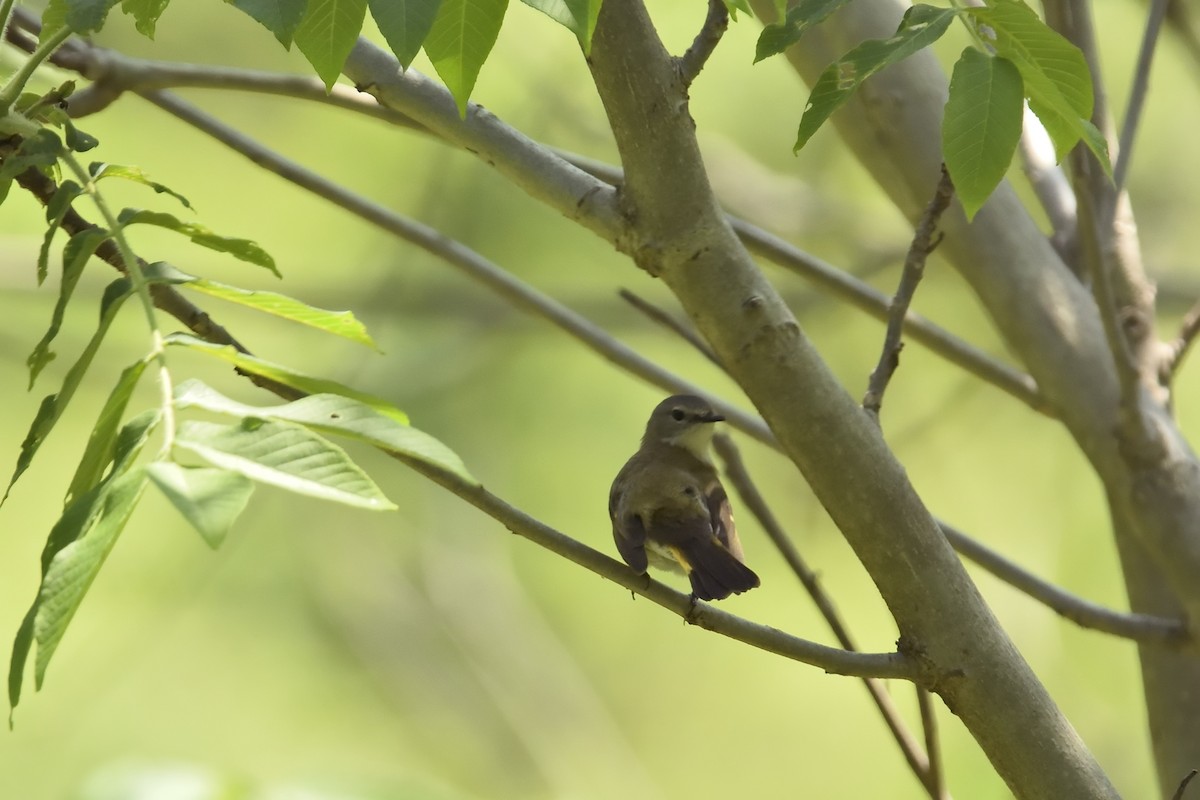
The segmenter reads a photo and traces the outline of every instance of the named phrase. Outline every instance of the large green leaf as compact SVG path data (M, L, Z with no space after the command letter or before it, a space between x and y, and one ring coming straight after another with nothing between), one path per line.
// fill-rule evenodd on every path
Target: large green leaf
M439 7L441 0L368 0L370 11L377 26L402 66L407 69L417 54L431 29Z
M370 510L392 510L396 508L370 479L341 448L300 425L282 422L246 419L234 425L187 421L180 426L175 442L177 448L195 453L213 465L292 492Z
M157 262L147 266L144 272L149 280L186 286L196 291L304 325L377 349L376 345L363 324L349 311L333 311L317 308L285 295L267 291L247 290L187 274L164 262Z
M585 54L589 53L592 36L601 3L600 0L521 0L527 5L542 12L575 34L584 50ZM744 5L746 0L737 0ZM746 13L750 13L747 7Z
M443 0L431 30L423 46L435 69L455 98L461 115L465 116L468 101L482 67L497 39L509 0Z
M1061 160L1082 138L1106 170L1112 174L1107 149L1100 137L1091 135L1089 129L1094 100L1091 75L1082 52L1063 37L1043 23L1036 13L1020 0L994 0L989 7L969 9L977 34L995 48L997 54L1011 60L1020 71L1031 110L1040 118L1054 144L1057 158Z
M283 46L290 48L296 30L304 16L309 0L225 0L245 13L268 29Z
M64 247L62 258L63 268L59 294L49 327L26 361L30 372L29 388L33 387L42 369L56 356L49 347L60 330L67 306L87 262L102 242L109 238L109 232L100 228L88 228L72 236Z
M146 467L149 477L176 508L201 535L213 550L218 548L236 519L244 509L253 490L253 483L242 474L219 468L187 467L171 462L155 462Z
M294 35L294 41L329 89L336 83L342 68L361 31L366 14L367 0L310 0L306 13Z
M1020 72L1012 62L1002 57L988 55L970 46L962 54L953 71L942 127L943 156L958 196L969 219L973 217L1005 175L1021 135L1024 95Z
M104 495L95 524L83 535L63 548L52 559L39 592L38 607L34 623L34 636L38 644L35 666L35 686L41 687L49 663L75 613L131 515L146 485L147 476L144 469L137 468L115 480Z
M355 400L331 394L314 395L284 405L261 407L239 403L222 395L197 380L187 380L176 389L176 405L181 408L193 407L228 415L295 422L323 433L348 437L385 450L402 454L444 470L472 484L478 483L457 455L436 439L418 430L379 413L369 406Z
M357 400L402 424L408 424L407 416L387 400L352 388L333 380L310 376L291 369L238 351L231 346L216 345L186 334L175 333L166 337L166 344L181 346L219 358L245 372L264 377L308 394L335 394Z
M798 151L833 112L849 98L862 82L883 68L904 59L936 41L946 30L960 10L953 8L946 9L925 5L915 5L906 12L894 36L885 40L868 40L854 48L824 70L812 90L800 123L794 150Z
M67 491L65 503L69 504L99 483L105 471L116 456L116 447L120 423L134 391L148 363L144 358L124 369L100 412L91 432L85 450Z
M173 215L168 213L126 208L119 213L118 220L123 227L138 224L147 224L165 228L187 236L195 243L222 252L228 253L239 259L271 270L277 276L281 276L271 256L256 243L247 239L224 237L199 224L183 222Z
M158 19L169 4L170 0L122 0L121 7L123 12L134 17L136 30L153 40Z
M851 0L802 0L787 11L783 21L766 25L760 34L756 47L755 63L769 57L783 52L802 37L805 32L819 23L839 8L849 3Z
M76 33L83 34L95 32L103 26L110 8L116 4L117 0L50 0L43 12L42 21L41 41L45 41L52 35L66 26Z

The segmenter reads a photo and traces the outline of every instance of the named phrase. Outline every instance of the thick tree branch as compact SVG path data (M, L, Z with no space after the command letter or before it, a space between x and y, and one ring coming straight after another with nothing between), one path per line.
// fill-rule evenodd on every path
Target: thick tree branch
M701 29L688 49L678 60L678 66L681 78L686 87L696 79L723 36L729 24L729 13L723 0L709 0L707 14Z
M1076 276L1082 279L1086 271L1079 258L1077 202L1071 184L1062 168L1058 164L1053 144L1039 118L1026 105L1023 116L1023 126L1018 151L1022 169L1050 223L1052 232L1050 240L1060 257Z
M904 265L900 282L891 304L885 337L879 361L869 377L868 387L861 405L878 422L884 393L900 361L902 326L918 285L923 276L927 257L940 242L933 237L939 220L953 198L953 184L948 171L943 164L937 186L931 199L917 225Z

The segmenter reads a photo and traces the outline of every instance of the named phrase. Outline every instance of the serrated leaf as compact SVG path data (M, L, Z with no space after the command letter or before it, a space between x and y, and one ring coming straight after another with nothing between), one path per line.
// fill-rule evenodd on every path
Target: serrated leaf
M290 48L296 30L304 16L309 0L225 0L245 13L268 29L285 48Z
M27 366L30 370L29 387L31 390L42 369L54 359L55 355L50 349L50 345L59 332L70 299L86 264L99 245L109 237L109 232L99 228L90 228L79 232L69 239L63 250L63 269L59 295L52 313L52 319L48 329L27 359Z
M894 36L885 40L868 40L854 48L824 70L812 90L799 127L794 151L799 151L831 114L851 96L861 83L884 67L902 60L935 42L946 30L960 10L953 8L946 9L925 5L915 5L906 12Z
M122 226L137 224L149 224L178 232L190 238L195 243L222 252L226 252L243 261L267 268L277 276L281 277L271 256L256 243L247 239L224 237L199 224L183 222L174 216L168 213L126 208L119 213L118 219Z
M88 166L88 171L94 181L98 182L106 178L115 177L141 184L152 189L157 193L164 193L176 199L184 206L190 210L194 210L187 198L161 183L151 180L147 174L137 167L100 162L94 162Z
M465 117L467 104L481 69L497 39L509 0L443 0L431 30L424 43L424 49L438 74L455 98L461 115Z
M396 508L341 448L301 426L289 423L248 419L232 425L187 421L180 426L175 442L176 447L194 453L214 465L243 475L248 478L296 493L369 510L392 510Z
M97 519L93 527L54 556L42 584L34 626L34 633L38 648L35 666L35 686L41 687L49 663L74 615L132 513L145 488L147 477L145 470L138 468L115 480L103 498Z
M102 341L121 306L131 293L131 286L128 278L122 278L109 284L102 299L99 326L82 353L68 372L58 393L45 397L22 444L15 469L4 495L0 500L0 506L6 501L15 483L28 468L41 445L64 412L96 354Z
M218 468L187 467L171 462L155 462L146 467L149 477L175 507L201 535L209 546L215 550L220 546L234 522L246 506L253 491L253 483L242 474Z
M66 0L66 8L65 21L67 26L76 33L84 34L98 31L103 26L110 8L115 4L117 0Z
M66 493L65 504L69 504L99 483L105 471L114 460L120 423L134 391L148 363L145 359L136 362L123 370L100 412L90 434L86 448Z
M521 0L527 5L543 13L575 34L586 54L590 52L591 39L600 6L600 0ZM744 6L746 0L737 0Z
M361 31L366 13L367 0L310 0L306 13L294 35L294 42L324 82L328 90L336 83L342 68Z
M333 380L310 376L247 354L241 353L231 346L216 345L184 333L173 333L166 337L166 345L184 346L190 349L220 358L242 371L261 376L309 394L333 394L357 400L369 406L378 412L402 424L408 424L407 416L387 400L359 391Z
M121 7L124 13L134 17L136 30L148 38L153 39L155 34L156 24L159 18L171 0L122 0Z
M367 0L374 21L401 65L407 69L419 51L431 28L442 0Z
M49 252L56 234L72 203L82 192L82 187L74 181L67 180L60 184L46 206L47 227L39 253L37 265L37 282L40 287L43 283L48 274L48 266Z
M227 415L294 422L323 433L351 438L384 450L399 453L449 472L472 484L479 484L457 455L442 443L427 434L379 413L369 406L348 398L329 394L314 395L284 405L261 407L239 403L224 396L197 380L187 380L176 389L176 405L180 408L198 408Z
M818 24L835 11L850 2L850 0L801 0L796 5L788 9L781 22L772 23L764 27L758 38L754 63L783 52L802 37L808 30Z
M1005 58L986 54L973 47L964 50L953 71L942 127L943 156L957 195L969 219L973 217L1005 175L1021 135L1024 104L1024 93L1020 72L1014 64Z
M285 295L267 291L248 290L196 277L185 273L164 262L157 262L145 268L144 275L151 281L183 285L196 291L304 325L377 349L376 345L363 324L349 311L333 311L317 308Z

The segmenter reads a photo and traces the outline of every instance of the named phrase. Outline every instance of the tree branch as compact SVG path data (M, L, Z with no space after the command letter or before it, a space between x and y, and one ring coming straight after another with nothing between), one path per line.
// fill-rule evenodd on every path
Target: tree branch
M723 368L715 353L708 346L694 331L672 315L640 297L627 289L621 289L618 294L623 299L654 322L677 334L708 360L717 366Z
M1117 193L1124 188L1136 134L1148 89L1149 75L1155 49L1170 0L1149 0L1149 9L1146 26L1139 52L1125 117L1120 136L1117 158L1114 168L1113 182Z
M678 60L678 68L684 85L689 86L699 74L720 41L728 26L729 14L723 0L709 0L707 14L701 29L688 49Z
M921 687L917 687L918 704L924 733L926 750L929 755L929 792L933 800L947 800L949 796L944 783L936 716L931 693Z
M1162 359L1160 381L1165 385L1171 383L1200 331L1200 299L1185 313L1180 324L1180 331L1176 338L1167 344L1167 351Z
M948 171L943 163L939 180L933 195L916 227L905 261L900 282L890 308L886 333L879 360L868 381L868 387L862 403L863 408L878 422L884 393L898 365L902 346L901 336L903 323L918 285L923 276L927 258L940 241L933 238L939 220L953 198L953 184Z
M1087 271L1080 262L1078 235L1077 202L1069 180L1058 163L1053 144L1040 120L1026 105L1023 115L1023 123L1018 152L1022 170L1050 223L1052 232L1050 241L1065 264L1081 280Z

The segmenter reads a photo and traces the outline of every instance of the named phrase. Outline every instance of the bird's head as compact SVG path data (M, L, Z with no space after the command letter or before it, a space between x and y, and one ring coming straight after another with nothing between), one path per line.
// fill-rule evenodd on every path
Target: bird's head
M677 395L668 398L660 403L651 414L643 439L644 444L659 443L683 447L702 460L708 461L708 451L714 432L713 423L723 421L724 417L714 409L707 400L693 395Z

